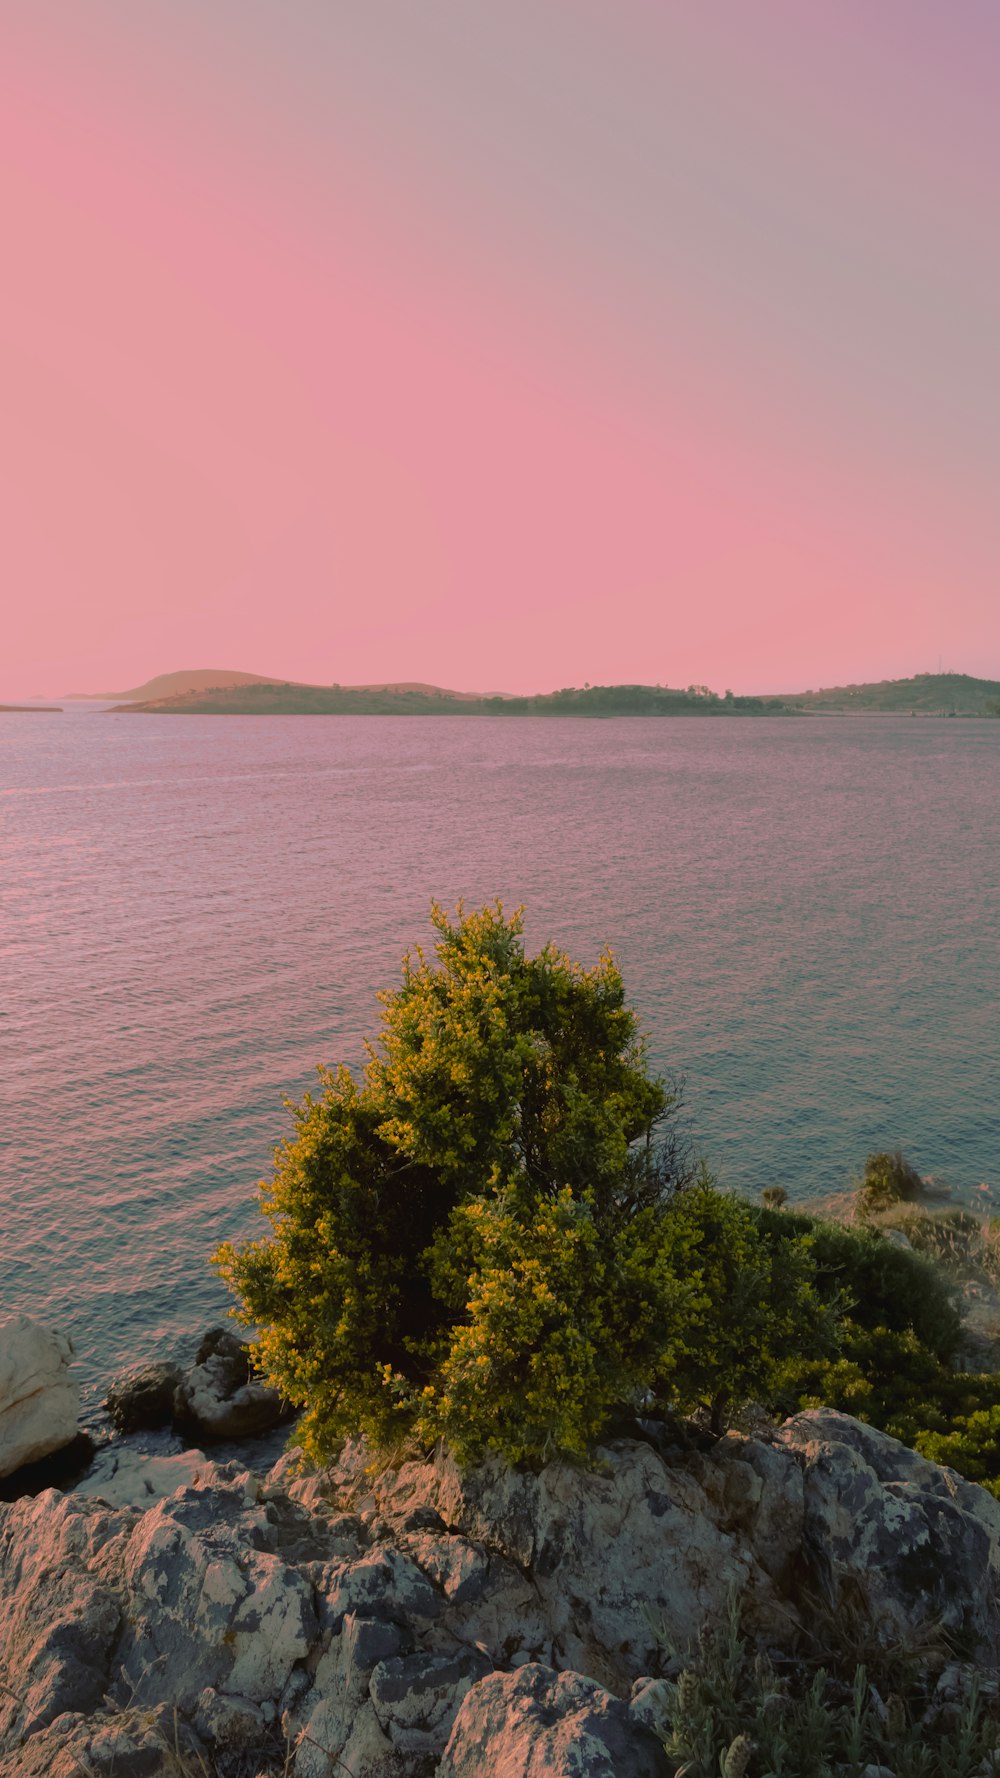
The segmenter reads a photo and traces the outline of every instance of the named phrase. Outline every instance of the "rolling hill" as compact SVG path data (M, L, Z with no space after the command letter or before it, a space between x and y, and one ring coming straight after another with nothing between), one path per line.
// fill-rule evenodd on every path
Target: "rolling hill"
M790 708L809 714L856 714L860 713L975 716L1000 714L1000 682L952 672L936 674L924 673L903 679L851 685L793 694L781 694L781 701Z
M64 694L66 699L121 700L140 701L155 700L231 687L257 684L280 683L266 677L227 669L196 669L178 671L159 675L134 688L125 691L72 693Z
M720 696L704 687L682 689L650 685L587 686L528 696L479 695L412 681L379 682L366 685L318 685L212 670L162 675L116 701L116 709L130 713L276 715L352 714L357 715L628 716L829 715L1000 716L1000 682L957 673L921 674L907 678L767 696Z
M310 686L265 682L117 706L120 712L134 714L430 715L483 716L601 717L645 715L723 716L727 714L783 714L781 703L751 698L722 699L709 693L637 685L572 688L535 696L479 696L403 684L370 687Z

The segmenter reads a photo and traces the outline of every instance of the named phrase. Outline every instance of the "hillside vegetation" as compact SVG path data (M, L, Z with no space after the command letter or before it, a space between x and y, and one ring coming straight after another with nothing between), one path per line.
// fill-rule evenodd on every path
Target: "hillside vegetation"
M570 688L534 696L477 696L405 686L363 688L307 686L267 682L139 702L123 706L129 713L188 714L414 715L584 717L683 715L706 716L784 714L780 700L717 695L702 687L682 690L656 686L629 685Z
M165 675L130 693L119 694L128 713L270 715L423 715L576 717L879 714L935 716L1000 716L1000 682L949 673L773 696L720 694L703 685L681 688L645 684L589 685L524 696L480 695L406 681L357 686L308 684L209 671Z
M1000 715L1000 682L958 673L925 673L902 679L836 687L794 694L783 694L781 701L791 708L807 713L884 713L947 716L967 716Z

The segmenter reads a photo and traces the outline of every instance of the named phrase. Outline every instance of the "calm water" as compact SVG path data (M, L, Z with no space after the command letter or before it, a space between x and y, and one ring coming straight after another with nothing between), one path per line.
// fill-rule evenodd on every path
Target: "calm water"
M74 1335L92 1396L122 1362L150 1355L215 1318L226 1303L206 1258L222 1237L257 1233L253 1190L288 1122L281 1100L308 1087L317 1062L356 1061L375 1022L375 989L394 981L403 948L426 934L428 899L525 902L531 947L551 936L585 960L611 942L648 1031L656 1064L685 1072L690 1120L701 1150L724 1181L752 1191L776 1182L801 1200L840 1189L871 1147L902 1143L919 1168L950 1182L960 1202L984 1202L983 1185L1000 1187L1000 905L997 816L1000 805L1000 723L879 719L643 721L111 717L85 707L57 716L0 716L2 879L0 1302L45 1317Z

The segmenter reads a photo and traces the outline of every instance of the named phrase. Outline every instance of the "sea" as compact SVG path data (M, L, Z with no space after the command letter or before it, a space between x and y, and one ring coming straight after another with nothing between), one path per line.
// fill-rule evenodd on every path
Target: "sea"
M722 1184L752 1195L782 1185L793 1203L813 1203L846 1191L871 1150L897 1146L956 1203L991 1212L1000 1193L1000 722L898 718L629 719L126 716L83 703L58 713L0 716L0 1309L26 1312L71 1334L89 1404L122 1366L178 1351L229 1307L208 1260L221 1239L250 1240L265 1231L254 1195L319 1064L361 1065L379 1026L378 990L396 984L404 950L431 939L430 902L523 906L528 949L552 940L588 963L611 946L647 1035L652 1066L684 1081L684 1123L693 1146Z

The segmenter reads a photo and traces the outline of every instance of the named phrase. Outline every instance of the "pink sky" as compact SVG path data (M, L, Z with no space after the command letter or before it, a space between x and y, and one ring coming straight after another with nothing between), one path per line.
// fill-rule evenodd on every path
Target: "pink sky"
M224 666L328 683L402 677L494 691L635 679L774 691L949 667L1000 678L1000 441L998 13L984 6L945 10L931 0L669 4L643 0L512 0L495 10L459 0L300 0L286 9L249 0L39 0L0 16L0 354L0 557L5 610L0 696L121 688L181 666Z

